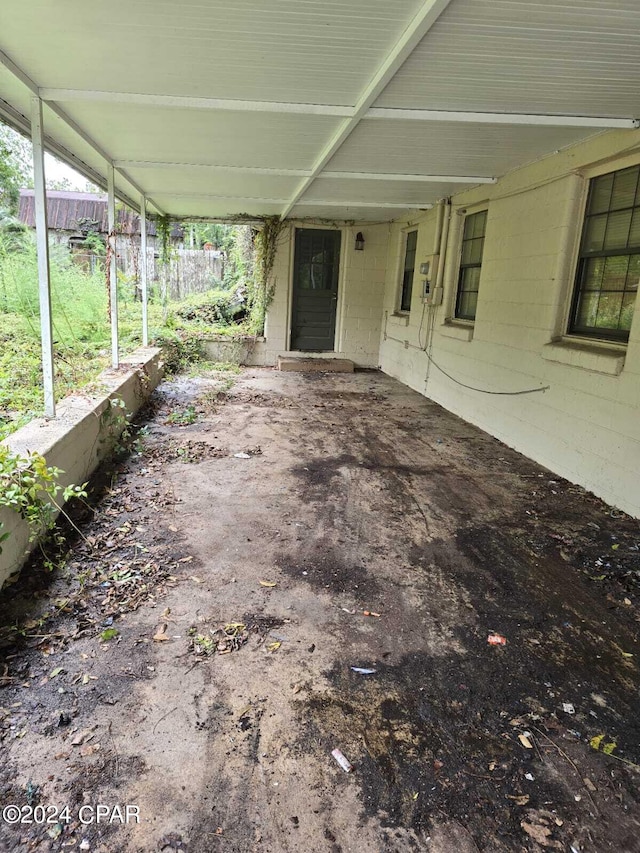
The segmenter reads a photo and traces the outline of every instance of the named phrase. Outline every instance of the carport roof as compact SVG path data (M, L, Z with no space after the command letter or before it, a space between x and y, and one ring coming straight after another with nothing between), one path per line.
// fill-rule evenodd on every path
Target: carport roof
M5 0L0 9L0 116L25 132L29 129L30 99L37 94L45 101L45 126L49 149L103 187L108 163L115 165L117 195L135 207L143 193L153 208L172 217L223 219L272 215L384 221L429 205L461 188L493 180L515 167L611 127L633 127L640 112L640 32L637 0L462 0L321 0L186 0L147 0L88 3L77 0Z

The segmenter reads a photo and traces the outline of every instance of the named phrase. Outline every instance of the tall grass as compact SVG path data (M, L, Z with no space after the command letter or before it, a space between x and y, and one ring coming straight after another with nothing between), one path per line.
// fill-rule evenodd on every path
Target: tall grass
M36 250L32 235L25 235L18 247L0 235L0 438L42 411L42 381L38 282ZM110 345L110 327L105 277L99 269L92 275L74 263L65 247L51 245L51 291L56 395L58 399L88 383L107 365ZM123 283L119 288L119 307L122 347L127 348L137 345L141 338L141 305L136 302L130 285Z
M8 234L0 229L0 439L41 413L43 402L37 258L34 238L30 233ZM87 387L109 363L111 342L106 277L101 267L92 274L74 262L66 247L51 243L51 290L56 399L60 399L69 393ZM235 289L208 291L171 305L164 319L162 305L152 300L149 306L150 337L169 350L180 353L176 369L197 356L200 339L214 333L237 334L247 330L241 325L244 309ZM118 286L120 342L121 351L131 350L141 343L142 311L131 281L123 275Z

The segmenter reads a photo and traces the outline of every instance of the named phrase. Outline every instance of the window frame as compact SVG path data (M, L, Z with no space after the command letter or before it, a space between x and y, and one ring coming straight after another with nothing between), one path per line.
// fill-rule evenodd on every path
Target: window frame
M475 268L481 271L483 262L484 248L486 240L486 233L489 210L487 206L477 210L469 211L465 213L461 231L458 259L458 271L456 288L453 303L452 321L473 324L476 320L478 295L480 291L481 272L478 277L477 291L463 291L461 287L465 270ZM463 263L465 242L477 239L482 239L482 245L479 262L469 263ZM465 237L467 222L473 217L479 216L484 213L484 228L481 237ZM473 317L462 315L460 311L461 295L471 292L476 293L476 310Z
M398 287L396 313L406 315L410 313L413 294L413 286L415 277L418 237L418 226L406 229L403 233L399 262ZM413 267L408 269L406 265L409 248L409 239L412 234L415 234L415 246L413 249ZM408 307L405 307L407 300L405 300L405 289L408 285ZM411 279L407 282L405 279L406 274L411 268Z
M590 261L595 259L622 258L640 255L640 242L634 247L615 248L610 250L603 249L609 217L613 214L631 210L629 227L628 244L635 212L640 218L640 163L620 165L617 169L593 173L587 178L581 220L577 229L575 264L568 306L568 315L565 325L566 335L596 343L624 346L628 343L630 330L616 329L609 327L582 326L577 323L582 295L585 291L583 284ZM611 208L616 173L637 170L636 191L633 205L622 208ZM604 232L602 250L586 252L584 247L589 220L595 217L607 215ZM613 176L610 198L606 211L590 212L590 206L597 180ZM604 271L600 283L597 293L628 293L627 280L623 288L603 290ZM636 286L632 321L638 297L638 290Z

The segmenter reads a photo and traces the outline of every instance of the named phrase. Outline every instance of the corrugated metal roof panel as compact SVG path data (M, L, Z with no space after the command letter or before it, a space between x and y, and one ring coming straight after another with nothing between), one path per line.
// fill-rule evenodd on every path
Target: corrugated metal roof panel
M227 196L236 195L243 197L275 198L288 197L293 193L302 178L273 175L260 175L238 171L223 171L215 169L186 167L178 168L140 168L130 167L127 171L134 180L148 187L150 195L163 194L206 194Z
M555 150L576 142L591 134L583 129L457 123L385 120L375 119L362 122L327 168L333 170L372 172L376 171L458 175L499 176L520 164L536 159Z
M640 116L640 8L637 0L564 0L561 4L551 0L456 0L446 10L378 100L377 106L498 112L508 112L636 118Z
M351 202L384 203L431 204L442 198L473 185L456 183L391 181L352 179L337 179L319 177L304 196L304 202L315 200L329 200Z
M165 0L115 0L78 4L77 0L14 0L0 5L0 29L3 45L20 44L20 61L27 72L42 86L245 99L283 100L318 103L353 104L376 66L398 38L421 3L417 0L350 0L349 4L336 0L212 0L205 2Z
M304 115L278 115L250 112L226 112L157 107L141 107L133 105L78 102L67 104L67 113L99 139L115 160L147 160L193 164L209 164L303 169L311 166L319 149L339 124L339 119L324 116Z
M291 212L291 218L298 220L320 220L332 222L375 222L380 223L389 221L417 211L408 209L396 208L390 209L352 206L315 205L296 205Z

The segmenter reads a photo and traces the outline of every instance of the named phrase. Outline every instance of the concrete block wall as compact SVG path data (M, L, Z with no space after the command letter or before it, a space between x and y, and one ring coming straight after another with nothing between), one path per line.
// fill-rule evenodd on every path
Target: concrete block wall
M389 239L380 358L382 369L560 475L587 488L611 504L640 517L640 297L636 303L630 339L627 346L598 343L565 334L589 177L640 163L640 131L616 131L603 134L508 174L494 185L479 187L454 196L444 275L444 298L441 307L424 307L420 298L420 275L416 272L410 315L397 315L397 307L403 228L418 226L417 265L432 254L436 227L435 210L414 221L394 222ZM463 211L489 210L476 319L473 325L452 320L459 265L459 252ZM487 394L463 387L460 383L493 392L513 392L549 386L548 390L522 395Z
M256 343L249 357L249 364L275 365L278 355L289 353L295 227L338 227L342 235L336 327L336 351L324 353L300 353L306 355L348 358L361 367L378 367L379 351L390 225L363 223L352 225L334 225L294 222L281 234L273 274L275 289L274 298L268 312L265 333L265 341ZM361 231L366 243L363 251L355 251L355 234Z
M40 418L34 420L10 436L5 442L14 452L24 456L32 450L43 455L48 465L60 468L63 472L58 481L61 487L85 482L111 450L125 423L122 419L108 417L112 399L122 400L126 407L125 413L135 413L142 405L161 379L162 371L161 351L147 346L137 350L125 359L118 370L107 370L96 380L103 390L97 396L78 395L66 397L57 407L57 417L50 421ZM12 510L0 508L1 531L11 534L2 544L0 559L0 587L19 570L35 543L29 543L30 531L25 521ZM119 408L112 411L119 413L124 412Z

